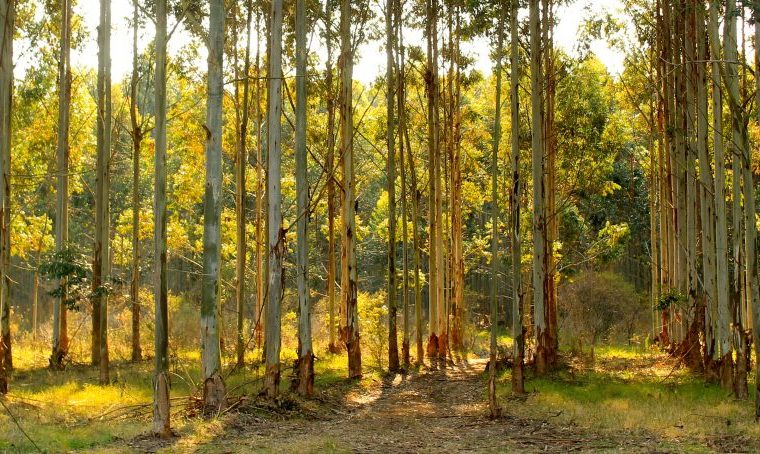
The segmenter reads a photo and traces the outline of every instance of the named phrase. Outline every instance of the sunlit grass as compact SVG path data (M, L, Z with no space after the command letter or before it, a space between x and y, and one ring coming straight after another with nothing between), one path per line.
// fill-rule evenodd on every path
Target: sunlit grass
M596 349L594 363L589 360L572 362L570 368L542 378L529 377L525 389L530 394L524 405L506 407L516 415L544 418L551 414L553 420L565 424L574 424L591 430L634 431L645 431L671 441L687 437L698 441L723 436L742 435L760 439L760 427L755 423L751 401L738 401L717 385L705 383L704 379L681 369L674 370L674 362L658 352L646 352L638 347L602 347ZM501 378L499 395L505 399L510 393L508 370Z

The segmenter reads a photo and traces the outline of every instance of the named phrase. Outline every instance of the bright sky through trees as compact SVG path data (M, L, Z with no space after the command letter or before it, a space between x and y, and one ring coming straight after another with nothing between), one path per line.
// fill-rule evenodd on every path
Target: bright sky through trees
M620 5L619 0L611 0L603 2L583 0L558 8L557 16L559 20L556 29L555 41L560 48L574 54L578 28L589 15L589 10L594 13L602 11L618 12ZM127 0L113 1L113 75L116 80L123 79L131 70L131 41L128 37L132 10L131 2ZM86 28L92 35L83 49L72 52L73 66L97 67L97 49L95 37L98 18L98 0L81 0L75 8L75 12L82 15L86 23ZM381 42L373 41L362 45L359 50L358 60L355 69L355 79L365 83L371 82L379 75L384 74L384 64L377 64L384 61L385 51ZM599 40L592 43L591 49L607 67L612 74L617 74L623 67L623 55L611 48L606 41ZM465 51L476 58L476 68L482 71L491 72L493 64L489 56L489 45L484 39L480 38L471 43L463 43ZM180 48L190 40L184 30L178 30L169 44L169 53ZM153 39L154 29L151 22L146 28L140 41L140 46L143 50ZM318 45L319 39L311 36L310 41L312 48ZM199 65L204 65L205 55ZM419 39L423 38L418 30ZM261 43L263 49L266 42ZM252 45L255 45L255 36Z

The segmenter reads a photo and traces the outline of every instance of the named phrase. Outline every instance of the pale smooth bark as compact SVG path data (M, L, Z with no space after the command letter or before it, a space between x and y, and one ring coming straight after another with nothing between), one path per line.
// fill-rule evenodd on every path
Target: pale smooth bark
M544 121L542 97L541 44L541 27L539 19L539 0L530 0L529 8L531 75L532 156L533 196L533 220L532 224L533 238L533 292L534 318L536 341L536 364L539 374L546 370L547 340L548 329L546 315L544 282L545 278L545 270L544 266L546 253L544 239L546 235L544 171Z
M246 183L247 156L250 98L250 70L251 58L250 54L251 42L252 2L248 0L246 4L246 42L242 81L243 85L243 96L241 101L239 95L239 83L235 83L235 96L238 107L238 120L236 160L236 206L236 290L235 294L236 302L236 356L238 366L244 365L246 343L244 330L245 300L246 295L245 274L248 249L246 230ZM238 73L237 53L235 48L235 69ZM239 73L236 80L240 80Z
M342 298L345 315L345 324L342 328L342 337L348 352L348 378L360 378L362 374L361 354L358 312L358 280L355 233L356 229L356 184L354 172L354 159L353 138L354 134L353 115L353 75L354 53L351 35L351 1L341 0L341 17L340 22L342 74L340 107L341 133L341 152L343 163L344 194L343 199L343 233L342 270Z
M496 77L496 97L492 144L491 169L491 272L490 299L490 333L489 366L489 408L491 417L497 417L501 412L496 397L496 375L498 351L497 339L498 331L498 303L497 299L499 250L498 245L499 202L498 195L498 156L502 130L501 125L502 69L504 30L504 19L498 21L497 32L496 65L495 71Z
M225 405L225 386L221 372L220 329L218 321L221 254L221 237L220 222L222 203L222 114L224 89L223 84L223 62L225 26L225 9L223 0L210 0L210 7L208 46L208 83L206 127L206 175L204 205L203 264L201 312L202 370L203 386L203 402L207 409L217 411Z
M282 225L281 198L281 163L282 159L281 138L282 92L282 38L283 4L282 0L273 0L270 21L268 127L268 202L269 236L268 295L266 311L265 339L265 350L266 372L264 390L269 398L277 397L280 379L281 322L280 318L283 293L283 259L285 252L285 239Z
M314 375L314 357L312 349L311 312L309 281L309 266L308 257L309 253L308 232L309 208L309 186L307 178L307 148L306 144L307 108L307 81L306 4L305 0L297 0L295 24L296 40L296 105L295 138L297 218L297 238L296 267L298 304L299 310L297 376L295 382L296 391L302 396L307 397L313 395Z
M721 46L719 34L719 16L720 0L712 0L710 4L708 29L712 63L711 62L713 130L713 144L715 167L714 196L715 215L716 285L716 345L713 359L721 359L721 382L725 386L727 381L733 382L733 364L731 338L731 317L729 291L728 237L727 216L727 208L725 192L726 184L726 165L724 151L723 124L723 99L720 78L720 69Z
M518 22L519 2L512 0L510 17L511 39L510 47L511 53L510 93L511 111L511 151L512 173L512 189L510 193L511 221L510 225L512 252L512 287L513 305L512 309L513 351L512 391L515 394L524 394L525 329L523 325L522 253L521 242L520 204L522 184L520 172L520 117L519 86L521 74L520 51Z
M10 229L9 220L11 145L11 117L13 86L13 40L15 20L15 0L0 0L0 77L0 173L3 180L0 184L0 221L2 225L0 229L0 396L7 394L8 390L8 374L12 368L10 324L9 278L8 280L9 263Z
M133 52L132 71L130 82L130 112L131 130L133 145L132 205L132 273L130 287L130 291L132 323L132 344L131 358L134 363L142 359L142 352L140 342L140 307L139 294L140 264L139 242L140 220L140 208L141 202L139 186L140 180L140 156L143 133L141 125L138 120L137 98L138 94L138 48L139 8L137 0L133 0L133 44L132 48Z
M63 0L61 15L61 41L59 67L59 107L56 157L57 161L56 210L55 241L56 251L62 251L68 243L69 168L69 139L70 117L71 77L70 51L71 45L71 0ZM68 313L65 303L66 295L66 283L63 279L59 284L62 290L62 295L54 301L53 314L53 322L52 351L50 359L50 368L59 369L63 367L63 362L68 353L69 342L67 329Z
M394 104L395 94L394 48L393 5L395 0L387 0L385 7L386 35L386 112L387 118L386 139L388 152L386 172L388 201L388 238L387 267L388 277L387 295L388 311L388 369L392 372L398 371L399 367L398 339L397 330L397 294L396 257L396 148L395 144L396 124Z
M100 0L100 24L98 30L99 54L98 83L97 148L95 221L96 225L93 273L93 284L96 295L93 299L93 362L99 365L101 384L109 384L108 329L108 296L107 285L110 278L110 204L109 200L110 190L110 170L112 123L110 42L111 38L111 0Z
M166 162L167 148L167 108L166 93L167 41L167 0L156 0L156 35L155 39L156 63L154 88L155 92L155 124L154 135L155 143L154 166L154 273L154 301L155 311L154 344L155 348L154 375L153 433L161 437L171 436L170 422L168 328L168 291L167 268L167 219L166 204L167 182Z
M428 208L429 274L428 285L429 313L427 354L433 363L439 356L438 348L440 331L438 309L439 305L438 296L438 256L440 252L438 248L438 224L440 220L437 215L436 195L438 191L438 173L436 169L438 165L437 103L436 99L438 91L437 82L437 63L434 53L434 42L436 38L436 16L434 12L434 0L426 0L427 51L426 72L425 76L427 99L427 122L428 168Z

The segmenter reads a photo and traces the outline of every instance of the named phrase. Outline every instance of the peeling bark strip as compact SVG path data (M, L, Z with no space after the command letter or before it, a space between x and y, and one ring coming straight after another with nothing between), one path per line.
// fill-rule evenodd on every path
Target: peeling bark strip
M358 309L358 282L355 230L356 201L355 188L353 137L354 132L353 117L353 49L351 37L351 23L352 9L350 0L341 0L341 15L340 22L342 75L340 108L341 132L341 155L343 159L344 194L343 201L343 214L342 291L342 300L345 313L345 325L342 329L342 336L348 352L348 368L349 378L361 378L362 372Z
M220 340L217 316L218 312L218 295L220 267L220 227L222 171L221 159L222 137L223 62L225 14L224 0L210 0L210 9L208 52L208 94L206 126L209 134L206 145L206 187L204 199L203 277L202 284L201 319L203 392L204 404L208 409L218 410L225 405L225 386L221 376L221 363Z
M62 251L68 242L68 237L69 169L69 140L71 85L70 49L71 45L71 0L63 0L61 15L61 40L59 70L59 107L56 157L57 161L57 167L55 243L56 251ZM55 300L53 310L53 323L52 350L49 363L52 369L62 369L64 360L68 354L67 309L65 305L66 293L65 281L60 283L62 291L61 297Z
M8 393L8 374L12 369L12 362L10 328L10 311L8 270L9 270L10 243L9 239L10 231L9 215L10 189L10 176L11 118L13 83L13 40L15 20L15 0L0 0L0 7L0 69L0 174L2 178L0 185L0 239L0 396Z
M282 0L272 0L270 29L271 35L269 61L268 132L268 223L269 245L268 288L269 292L266 310L265 341L265 351L266 373L264 385L264 391L268 398L275 398L278 393L280 377L281 322L280 318L283 293L283 259L285 252L285 233L282 228L281 195L281 163L282 159L281 138L282 92L282 38L283 4Z

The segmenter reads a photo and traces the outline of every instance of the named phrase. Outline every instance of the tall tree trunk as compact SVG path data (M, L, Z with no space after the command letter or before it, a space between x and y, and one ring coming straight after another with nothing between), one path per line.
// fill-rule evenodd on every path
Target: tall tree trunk
M10 226L8 222L9 203L10 199L10 177L11 118L13 87L13 41L15 21L15 0L0 0L0 25L1 29L0 56L0 171L3 180L0 186L0 221L2 225L0 229L0 396L7 394L8 390L8 374L12 369L10 321L9 280L8 276L9 266L9 244Z
M110 278L110 205L109 201L110 189L111 128L112 116L111 93L111 66L110 47L111 25L111 0L100 0L100 24L98 29L99 53L98 84L97 149L96 214L95 250L93 272L93 283L95 294L93 301L93 362L99 365L101 384L109 384L108 331L108 282Z
M536 366L538 373L544 373L548 366L548 354L549 344L545 297L545 257L546 253L544 239L546 235L544 171L544 121L542 96L541 51L541 25L539 19L539 0L530 0L530 28L531 86L532 140L533 211L533 227L533 294L536 341Z
M414 280L415 330L416 360L418 366L423 365L425 352L423 336L422 286L421 281L421 242L419 226L420 212L420 206L422 194L418 186L414 157L410 141L406 113L406 91L404 87L402 91L401 109L402 113L401 117L402 123L403 138L406 145L406 149L409 165L410 187L412 207L412 239L413 243L412 248L413 252ZM404 60L402 55L402 68L404 68Z
M724 151L723 124L723 99L720 78L720 69L721 47L719 32L719 17L720 1L712 0L710 4L708 29L711 54L712 100L713 124L713 141L715 168L714 195L715 218L716 282L716 333L717 343L713 357L719 360L720 366L720 376L722 387L733 387L733 355L731 341L731 318L729 280L727 209L725 194L726 180L726 165Z
M520 48L518 22L519 2L511 2L510 24L511 32L510 45L511 53L510 97L511 105L511 146L512 168L512 190L510 194L511 220L512 268L512 283L513 305L512 312L513 334L513 350L512 393L517 394L524 394L525 329L523 323L523 309L521 233L520 208L522 183L520 172L520 117L519 86L521 75Z
M543 144L545 149L545 160L544 164L545 182L544 196L545 200L545 221L544 292L547 331L546 354L546 362L549 367L553 367L557 360L558 338L556 268L554 253L554 242L559 236L556 207L556 172L557 142L554 128L555 117L556 77L554 66L553 30L554 26L553 0L542 0L543 7L542 14L542 33L544 68L541 82L545 89Z
M722 73L728 98L731 115L732 135L732 167L733 181L732 185L733 195L733 241L735 268L732 297L732 308L734 315L734 337L739 340L735 346L737 361L734 382L736 396L740 399L748 398L747 384L748 356L742 304L742 296L746 288L743 282L744 266L750 266L748 252L755 252L743 249L744 244L755 244L746 237L753 236L755 222L743 223L743 219L754 219L754 200L746 199L748 188L744 190L745 201L743 212L741 204L742 193L741 184L743 178L742 161L747 151L747 125L748 119L743 112L739 82L736 18L737 9L735 0L727 0L725 7L724 38L724 52L725 66ZM751 178L749 191L752 191Z
M137 0L133 0L133 61L130 85L130 117L131 121L133 148L132 215L132 272L130 290L132 325L132 345L131 358L134 363L142 360L142 352L140 342L140 303L139 299L140 259L139 249L140 215L140 155L143 132L138 119L137 97L138 93L138 50L139 6Z
M341 0L341 17L340 22L342 75L340 109L341 129L341 154L343 162L344 193L343 200L343 233L342 270L342 298L345 315L345 324L342 328L342 337L348 352L348 378L360 378L362 374L361 354L358 313L358 280L355 233L356 229L356 206L353 139L354 132L353 117L353 45L351 37L351 1Z
M437 118L436 101L438 88L436 83L437 75L437 62L434 55L434 43L436 36L434 5L434 0L426 0L427 54L427 60L425 78L427 98L427 135L428 151L429 203L428 207L429 251L429 275L428 284L429 314L427 354L433 363L437 361L439 340L438 293L438 243L437 236L439 219L437 218L436 201L436 196L438 189L437 173L436 168L438 164Z
M337 198L336 191L336 174L337 170L334 155L336 143L335 123L336 119L336 108L333 69L333 41L332 26L333 0L327 0L325 8L325 34L327 55L325 84L327 93L326 97L328 121L327 126L327 168L329 173L327 182L328 224L327 288L329 321L329 343L328 347L330 352L336 354L340 352L340 348L336 340L336 333L338 329L336 321L335 305L336 297L336 273L335 220L338 216Z
M399 363L397 325L397 300L396 296L397 290L396 267L396 194L395 190L396 178L396 150L395 145L396 123L394 107L395 101L394 45L393 8L394 0L386 0L385 10L386 32L386 75L387 95L386 106L387 118L386 139L388 150L387 167L386 171L388 199L388 285L387 290L388 312L388 367L390 372L397 372L399 368Z
M443 193L442 175L440 109L440 98L439 59L438 27L440 10L438 0L432 0L432 81L434 90L433 97L433 128L434 134L433 139L435 155L435 159L433 167L434 171L435 187L434 195L435 201L435 214L436 268L437 272L435 289L436 295L436 310L438 330L438 346L437 351L439 364L444 367L448 350L448 315L446 304L444 288L446 283L446 276L444 238Z
M308 255L309 251L308 237L309 203L309 187L307 177L306 125L307 121L307 78L306 7L305 0L297 0L295 25L296 37L296 114L295 139L297 218L297 261L296 266L299 313L297 374L294 385L301 396L308 397L313 394L314 374L314 357L312 349L311 316L311 307L309 291Z
M241 102L239 94L240 74L235 77L235 99L238 111L243 110L238 116L239 121L236 153L235 182L235 220L236 224L235 233L236 256L235 265L235 310L237 318L235 351L238 366L245 364L245 333L243 329L243 323L245 319L245 275L246 261L248 254L248 246L245 228L246 194L246 168L248 164L248 130L250 107L250 95L251 47L251 22L253 18L253 8L250 0L246 4L246 35L245 58L243 65L243 98ZM235 71L238 72L237 55L237 24L235 30Z
M166 197L167 185L166 180L167 126L166 80L167 54L167 0L157 0L156 5L156 35L155 40L156 58L155 81L155 127L154 131L155 147L154 166L155 170L154 201L154 290L155 324L154 342L155 346L154 379L153 433L161 437L171 436L170 421L168 331L168 291L167 268L167 226Z
M397 124L397 135L399 142L400 173L402 213L402 257L403 269L402 294L403 316L403 333L402 350L403 366L407 371L411 365L410 350L410 329L409 296L409 268L408 233L407 171L406 166L404 135L406 121L405 104L405 63L403 33L403 8L400 0L395 0L394 5L397 45L396 52L396 65L398 77L396 83L396 98L399 120Z
M747 137L745 134L744 165L744 195L747 206L750 207L749 213L745 214L745 224L748 231L746 241L748 272L751 294L751 312L752 328L756 368L760 363L760 284L758 280L757 257L757 237L754 180L753 182L754 169L752 163L752 155ZM755 75L760 69L760 51L758 45L760 41L760 27L756 16L754 25L755 47ZM760 374L755 372L755 414L756 420L760 420ZM760 101L760 80L756 78L756 101ZM756 120L760 123L760 117Z
M504 16L498 20L496 58L496 98L492 145L491 168L491 268L490 303L490 348L489 371L489 406L491 417L497 417L500 413L500 409L496 399L496 376L498 349L497 341L498 331L498 309L497 294L499 250L498 245L499 202L498 197L498 157L501 135L501 107L503 43L504 39Z
M225 9L223 0L210 0L208 52L208 93L206 127L207 131L206 152L206 180L204 204L203 269L201 311L203 399L205 408L216 411L225 405L225 386L221 373L221 355L218 313L220 280L221 244L220 222L222 202L222 136L223 62L225 27Z
M69 215L68 211L69 195L68 185L69 161L69 139L71 84L70 52L71 42L71 0L63 0L61 20L61 42L59 68L59 104L57 146L56 155L57 162L56 215L55 248L59 252L68 246L68 223ZM53 325L52 352L49 362L52 369L61 369L64 365L64 359L68 354L67 311L66 302L67 294L66 281L62 280L60 284L62 292L60 297L55 300L53 311Z
M282 224L281 199L281 163L282 159L281 142L282 86L282 35L283 5L282 0L274 0L272 3L270 33L268 123L268 200L269 236L268 296L266 312L265 344L266 360L265 393L269 398L277 397L280 379L280 350L281 346L280 329L281 302L283 295L283 259L285 252L285 234Z
M245 357L245 338L244 327L245 305L245 273L248 248L246 230L246 209L247 205L246 188L246 168L248 164L247 154L250 100L250 66L251 62L250 49L251 45L252 1L248 0L246 4L246 43L242 81L243 85L243 97L241 102L238 95L239 81L235 84L237 108L242 111L239 122L236 156L236 284L236 352L237 366L243 366ZM237 72L239 66L236 61L235 68ZM235 56L237 61L237 53L235 48ZM240 80L239 74L235 79Z
M451 175L452 173L451 198L451 220L452 228L451 232L452 254L452 311L453 315L452 334L452 342L455 349L460 353L464 353L465 311L464 253L463 236L462 176L461 169L462 164L461 135L462 112L461 107L461 69L460 58L461 16L459 7L455 7L456 25L452 43L453 62L457 68L453 73L455 84L453 95L452 115L453 125Z
M264 198L264 172L263 155L262 126L263 122L261 104L261 65L260 52L261 30L261 12L257 9L256 25L257 35L256 51L255 110L257 134L256 155L256 222L255 231L256 239L255 243L256 263L256 307L254 332L255 334L257 347L261 347L263 331L267 279L265 279L266 261L268 261L268 253L264 254L264 246L266 239L264 238L265 224L266 220L263 212L265 203Z

